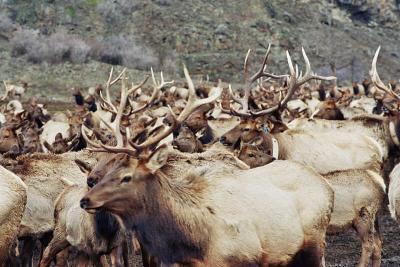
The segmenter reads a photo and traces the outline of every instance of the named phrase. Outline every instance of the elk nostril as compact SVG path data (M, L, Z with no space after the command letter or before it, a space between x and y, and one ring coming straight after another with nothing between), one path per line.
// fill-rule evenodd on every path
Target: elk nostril
M80 202L80 207L83 209L87 208L90 201L89 198L82 198Z
M223 143L227 142L226 141L226 137L225 136L221 136L220 138L220 142Z

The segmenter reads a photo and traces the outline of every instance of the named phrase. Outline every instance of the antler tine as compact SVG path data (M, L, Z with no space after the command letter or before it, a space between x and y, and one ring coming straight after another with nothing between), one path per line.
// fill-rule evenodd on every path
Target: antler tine
M305 51L303 47L302 48L302 53L304 60L306 64L306 71L304 75L304 76L301 77L297 83L298 86L300 86L305 83L312 79L323 80L327 81L336 80L337 78L333 76L329 76L327 77L316 75L313 73L312 72L310 63Z
M389 87L385 86L385 85L381 80L377 71L377 66L376 68L377 60L381 47L380 45L377 49L373 59L371 68L370 73L371 79L374 85L375 86L379 89L389 94L398 99L400 99L400 96L394 92L389 83Z
M249 99L251 92L251 84L263 77L267 77L269 79L280 79L289 76L287 75L277 75L266 72L267 64L268 59L271 51L271 44L269 44L267 50L260 68L256 73L249 78L247 78L248 59L250 54L251 50L249 50L246 56L244 65L245 83L244 95L242 99L235 97L231 89L229 93L234 101L241 105L241 110L236 110L231 107L230 111L222 110L223 112L232 114L233 115L243 117L248 117L252 116L252 112L249 109Z
M187 102L185 107L178 117L176 118L170 109L170 112L174 119L172 125L163 131L156 135L151 137L141 144L139 145L132 143L130 144L134 147L139 151L140 151L159 142L163 139L169 135L175 130L177 126L184 122L190 115L193 112L200 107L206 104L213 102L221 96L222 89L218 87L220 89L214 91L214 94L206 98L202 99L197 98L195 91L195 88L193 82L185 65L184 66L184 72L188 85L189 94Z
M107 145L105 145L101 143L97 143L89 139L86 133L86 130L88 130L86 126L82 125L81 129L82 135L86 142L95 148L89 148L90 151L97 152L106 152L121 153L125 153L131 155L136 155L136 151L135 150L128 147L122 147L116 146L118 147L114 147Z
M111 97L109 89L113 73L113 68L112 66L110 72L109 77L106 84L106 93L107 101L110 102L111 102Z
M288 91L285 97L276 105L272 107L265 110L257 111L258 112L251 111L252 115L256 116L260 116L272 113L278 110L282 107L286 105L293 95L296 89L300 87L303 84L312 79L325 80L333 80L337 78L332 76L326 77L320 76L312 74L311 67L309 60L303 48L302 47L302 52L304 60L306 64L306 71L303 77L301 74L298 78L298 69L293 67L293 63L289 52L287 50L286 54L290 72L290 76L288 82Z
M145 104L138 108L134 109L131 110L129 114L131 115L139 112L145 109L151 105L157 98L159 94L160 90L160 87L154 86L153 89L152 94L150 98ZM129 99L130 104L133 109L133 102Z
M119 108L118 108L115 120L115 132L114 132L117 142L117 147L123 147L124 143L123 137L121 132L120 129L120 125L122 117L124 114L124 110L126 106L128 97L128 90L126 86L126 76L124 71L122 74L121 92L120 97L120 99Z
M138 85L134 86L132 82L132 87L128 90L127 94L129 95L133 93L142 87L147 81L149 77L148 74Z
M151 74L154 86L153 87L152 96L151 94L150 100L148 100L145 104L138 108L131 110L130 114L134 114L139 112L145 109L151 105L157 98L158 97L161 90L161 89L167 85L175 83L174 82L174 80L167 82L164 79L162 71L160 75L161 76L161 80L160 83L158 83L155 77L153 69L151 67ZM140 87L147 81L148 77L146 77L145 81L140 84L139 87ZM131 106L133 107L132 102L130 101Z
M245 82L247 82L248 76L248 59L251 52L251 49L249 49L246 55L244 62L243 68L244 72L244 76Z
M106 93L106 97L105 99L103 95L101 90L99 93L100 101L102 102L101 105L104 109L113 113L117 113L117 109L112 103L110 91L110 87L120 80L122 76L126 72L126 68L124 68L114 80L112 80L113 72L113 67L112 67L110 72L109 77L106 83L106 89L105 87Z
M255 81L260 78L263 77L268 77L274 79L278 79L289 76L287 75L275 75L271 73L265 72L267 66L267 62L271 51L271 44L269 44L265 55L261 66L260 68L249 80L250 85Z
M81 130L82 136L87 143L96 148L100 148L100 145L93 141L89 139L86 133L86 129L87 130L89 129L84 125L82 123Z

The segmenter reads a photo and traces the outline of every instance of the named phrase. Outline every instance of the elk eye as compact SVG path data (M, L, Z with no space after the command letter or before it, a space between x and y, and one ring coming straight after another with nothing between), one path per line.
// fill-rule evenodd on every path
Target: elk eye
M121 179L121 183L128 183L130 180L131 182L132 176L124 176L122 180Z
M249 131L251 129L247 128L242 129L245 131Z
M253 154L249 154L249 157L255 157L255 155Z

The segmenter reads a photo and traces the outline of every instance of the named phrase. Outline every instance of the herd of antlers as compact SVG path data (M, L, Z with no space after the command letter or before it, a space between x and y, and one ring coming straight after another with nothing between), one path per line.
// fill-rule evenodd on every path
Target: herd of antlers
M111 124L103 121L108 129L112 132L116 140L115 146L101 143L99 140L94 141L89 138L87 134L89 130L86 126L82 125L82 134L85 140L93 147L89 150L101 152L125 153L133 156L137 156L139 152L157 144L169 135L175 130L197 109L201 106L212 103L219 98L222 92L222 88L218 85L217 90L213 91L213 94L203 99L198 98L196 94L195 87L186 66L183 66L184 73L188 87L188 98L185 107L177 117L168 105L169 112L173 120L170 126L161 126L162 129L151 136L147 140L140 144L133 142L130 138L129 129L125 129L125 136L121 132L121 118L124 116L130 116L140 112L151 106L159 97L163 88L174 83L174 81L165 81L161 71L161 81L156 80L153 70L151 68L151 75L153 83L153 88L150 99L144 104L138 107L136 103L130 97L147 82L149 77L147 76L138 85L132 84L128 89L126 74L126 68L119 73L116 78L113 78L113 68L105 85L106 97L100 90L99 95L101 107L115 115L115 121ZM271 45L269 45L263 60L261 66L253 75L249 77L248 72L249 58L251 50L247 52L244 63L244 89L243 98L236 95L229 84L228 96L232 101L240 105L240 109L235 108L232 104L229 104L229 109L225 108L220 104L222 112L243 118L256 117L267 115L284 108L295 92L300 87L311 80L316 80L329 81L336 80L336 77L330 76L321 76L312 72L310 62L303 47L302 54L305 64L305 72L300 71L297 65L295 67L288 51L286 53L287 60L289 68L289 74L279 75L267 72L267 64L271 49ZM286 79L287 87L279 91L280 97L278 103L265 109L250 109L249 104L249 99L251 96L252 85L256 82L260 85L266 80L279 80ZM379 47L376 52L372 62L372 66L370 72L371 79L375 87L395 98L400 100L400 96L393 91L390 85L386 86L381 80L376 69L376 64L380 49ZM121 82L121 88L118 108L111 100L110 87L118 83ZM286 91L286 96L282 96L282 91Z
M114 135L116 139L116 145L114 146L91 140L87 133L89 129L82 125L82 134L88 144L92 146L91 150L101 152L126 153L130 155L138 155L139 152L157 144L169 135L191 115L195 110L204 105L212 103L220 97L222 90L219 85L209 97L202 99L198 98L196 94L195 87L186 66L183 66L184 73L188 86L188 98L185 106L181 113L177 117L169 106L169 112L173 120L170 126L162 126L163 130L159 131L140 144L133 142L130 138L129 130L125 130L126 136L121 133L121 118L124 116L129 116L142 111L151 106L159 97L162 89L166 86L171 85L174 81L165 82L162 72L160 83L156 79L152 68L151 73L153 84L153 90L150 99L143 105L139 107L135 107L135 102L131 100L130 96L144 85L147 81L149 77L146 77L137 85L132 84L128 89L126 74L126 69L124 69L118 74L116 78L113 78L113 70L112 68L105 88L106 94L105 98L100 90L99 94L101 105L103 109L108 111L115 115L115 119L112 125L105 122L106 126ZM241 109L237 109L230 105L230 110L224 109L221 105L221 110L225 113L240 117L257 117L270 114L284 107L299 87L313 79L328 81L337 79L331 76L327 77L317 75L312 72L309 60L303 48L302 53L305 64L305 70L304 74L299 70L297 65L294 67L290 54L286 52L287 59L289 67L289 74L277 75L267 72L267 63L271 50L271 45L269 45L260 68L257 72L248 78L248 63L251 50L249 50L245 58L244 65L244 95L241 99L233 92L231 86L229 86L229 96L232 100L240 105ZM280 93L280 101L275 105L266 109L253 110L249 108L249 100L253 83L257 82L262 84L264 78L276 80L285 79L287 80L286 96L282 98L282 90ZM119 106L117 107L112 103L110 91L110 87L116 84L117 82L121 82L121 89L120 93ZM381 82L378 85L384 87ZM129 111L126 110L129 103ZM377 80L380 81L376 73Z

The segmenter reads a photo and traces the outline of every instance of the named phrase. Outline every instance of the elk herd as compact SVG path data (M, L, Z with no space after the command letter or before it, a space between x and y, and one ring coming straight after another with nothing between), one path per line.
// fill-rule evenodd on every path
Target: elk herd
M372 61L369 79L350 87L338 86L333 68L333 76L319 76L312 71L308 57L303 48L304 71L295 65L287 51L288 74L278 75L268 72L269 46L260 67L253 75L249 74L250 49L245 58L243 88L234 89L226 83L193 82L185 65L183 71L186 81L165 81L162 72L158 80L154 72L137 84L130 82L125 68L116 75L112 69L106 83L89 89L87 95L79 89L73 89L74 110L50 114L36 97L24 101L23 90L7 85L0 116L0 266L132 266L132 254L141 254L143 266L325 266L326 236L353 229L360 240L361 252L358 267L381 266L383 242L378 220L387 205L393 220L400 220L400 165L396 166L400 142L400 93L395 82L383 84L377 72L378 48Z

